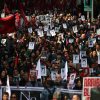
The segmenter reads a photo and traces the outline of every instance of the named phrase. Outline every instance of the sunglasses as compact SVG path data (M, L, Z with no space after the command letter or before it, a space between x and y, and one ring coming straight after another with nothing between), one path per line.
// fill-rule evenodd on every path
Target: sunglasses
M11 98L16 98L16 96L12 96Z

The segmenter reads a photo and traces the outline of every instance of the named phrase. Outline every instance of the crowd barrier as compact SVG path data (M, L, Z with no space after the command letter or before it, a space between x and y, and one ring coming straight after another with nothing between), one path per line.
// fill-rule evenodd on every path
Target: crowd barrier
M10 89L11 89L11 93L13 93L13 92L17 94L18 98L18 100L40 100L41 92L45 89L42 87L15 87L11 86ZM61 87L61 93L62 99L65 95L66 96L70 99L68 100L71 100L71 98L73 94L77 94L78 95L82 98L82 91L78 90L74 90L62 89ZM2 86L0 88L0 100L2 100L2 95L5 90L6 87Z

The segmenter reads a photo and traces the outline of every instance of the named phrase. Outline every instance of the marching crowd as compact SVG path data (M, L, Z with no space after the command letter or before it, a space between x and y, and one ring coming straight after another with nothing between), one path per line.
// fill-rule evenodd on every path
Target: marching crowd
M42 14L36 13L29 17L29 25L25 27L23 20L22 21L20 27L17 27L17 29L14 33L4 34L0 34L0 85L2 86L6 86L7 76L9 74L9 78L10 86L41 87L48 87L55 86L59 88L70 89L78 90L82 90L83 78L84 77L88 77L88 76L92 77L94 76L99 77L100 75L100 36L99 38L100 32L100 19L99 15L98 18L94 19L93 20L85 18L85 16L80 13L77 15L72 15L71 13L53 12L49 12L48 14L46 13L40 13ZM37 77L37 73L35 73L37 65L37 63L39 59L41 64L46 70L45 75L43 75L40 80ZM67 79L63 79L63 73L61 69L65 69L66 60L67 62L68 72L66 72L67 74ZM69 83L70 79L70 75L73 73L77 74L76 75L72 84ZM82 63L82 59L85 59L85 65L83 64ZM55 72L56 73L54 77L51 74ZM34 71L32 75L31 76L30 71ZM77 58L78 59L74 60L75 56L75 54ZM82 50L83 51L84 51L83 55L81 55ZM48 100L46 97L42 100Z

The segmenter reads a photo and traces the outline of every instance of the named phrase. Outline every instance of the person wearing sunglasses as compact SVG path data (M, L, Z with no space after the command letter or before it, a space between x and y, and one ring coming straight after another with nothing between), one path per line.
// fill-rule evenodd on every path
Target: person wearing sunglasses
M18 100L17 97L18 96L14 93L12 93L11 96L11 100Z

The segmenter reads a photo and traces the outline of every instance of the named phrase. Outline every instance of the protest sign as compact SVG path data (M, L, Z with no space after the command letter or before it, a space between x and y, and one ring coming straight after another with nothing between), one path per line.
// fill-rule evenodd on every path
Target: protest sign
M59 32L59 27L55 27L55 32Z
M76 77L76 73L72 73L71 75L70 73L70 77L69 84L74 84L74 81Z
M46 76L47 74L46 66L41 64L41 76Z
M75 64L79 63L79 55L77 54L73 54L73 63Z
M87 58L82 58L81 61L81 67L87 67Z
M5 17L5 13L1 13L1 18L4 18Z
M61 68L61 78L63 79L65 76L65 69L63 68Z
M81 59L86 56L86 51L80 51L80 59Z
M100 89L97 88L100 87L100 78L98 77L84 77L83 80L83 91L82 100L95 100L99 100L100 99L100 91L97 93L98 89L99 91ZM93 99L94 97L94 96L97 98L94 99ZM98 96L96 97L96 94ZM98 98L99 95L99 99ZM94 94L95 94L95 95L94 95Z
M57 72L56 71L52 71L51 74L51 79L54 80L56 79L56 76Z
M38 31L38 35L41 37L45 36L44 35L43 30L39 29Z
M44 27L44 31L48 31L49 27L50 26L46 25Z
M73 43L74 41L74 39L73 38L69 38L69 43Z
M55 30L50 30L50 34L53 36L55 36L56 35Z
M90 76L94 71L93 70L93 68L89 68L89 72Z
M29 42L28 50L29 48L29 50L33 50L34 48L34 42Z
M42 50L41 53L41 59L46 59L47 57L47 52L44 50Z
M81 17L82 22L83 21L85 20L85 16L83 14Z
M78 32L77 25L73 26L73 32L76 33Z
M51 22L51 18L50 15L46 14L48 15L45 15L45 20L48 24L49 23Z
M39 15L39 21L41 21L41 22L45 20L45 16L43 15Z
M33 29L32 31L32 27L31 27L29 28L28 29L28 33L32 33Z
M49 36L50 38L51 34L49 29L47 32L47 36Z
M100 53L98 56L98 64L100 64Z
M5 45L6 41L6 39L2 39L1 42L1 44Z
M66 29L67 29L67 27L66 23L63 23L63 28Z
M100 35L100 29L97 29L96 32L97 35Z

